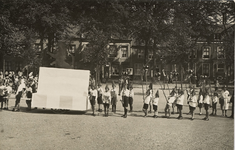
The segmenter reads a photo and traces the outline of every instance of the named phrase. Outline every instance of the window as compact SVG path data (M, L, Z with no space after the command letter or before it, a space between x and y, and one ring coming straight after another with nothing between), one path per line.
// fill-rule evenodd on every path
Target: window
M74 54L75 53L76 45L69 45L68 52L72 54Z
M109 57L116 57L117 56L117 52L116 47L115 45L110 45L110 46L109 50L110 49L109 53Z
M217 72L219 72L223 73L224 71L224 64L217 64Z
M136 63L134 66L134 74L137 75L141 75L142 74L143 66L141 63Z
M196 49L195 49L191 50L191 52L189 53L189 57L190 59L194 59L198 56L197 55L196 51L197 53Z
M114 76L118 76L119 74L119 66L117 65L112 65L111 69L113 77Z
M122 57L127 57L128 55L127 56L128 50L127 52L128 48L127 46L122 46L121 49L122 53Z
M202 71L203 75L205 75L209 76L210 69L209 66L211 65L207 64L203 64L202 68L203 70Z
M207 59L209 58L210 50L211 48L208 46L204 47L203 48L203 54L202 58Z
M39 51L40 53L41 49L41 45L39 44L35 44L35 50Z
M17 62L16 63L16 70L21 70L22 68L22 64Z
M5 69L6 71L10 71L11 69L11 62L7 61L5 63Z
M128 75L133 75L133 68L126 68L126 71Z
M218 47L217 48L217 59L223 59L224 57L224 49L220 46Z
M144 50L140 49L138 49L138 58L144 58Z

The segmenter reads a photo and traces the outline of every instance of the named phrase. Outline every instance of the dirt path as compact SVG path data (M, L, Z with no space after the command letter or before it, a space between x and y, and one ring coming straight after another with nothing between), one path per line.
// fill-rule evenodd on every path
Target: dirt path
M218 116L211 116L209 121L202 120L204 115L200 116L197 114L195 120L191 121L189 115L187 115L188 109L186 101L183 110L183 120L176 120L177 114L172 115L171 119L162 118L165 101L161 91L160 93L159 114L160 118L154 118L150 117L154 114L150 114L145 118L143 117L142 106L142 95L136 94L134 101L134 112L128 114L126 119L120 117L123 113L123 112L120 102L118 103L116 115L111 113L109 117L103 117L102 112L95 117L91 116L91 111L86 112L85 114L75 111L70 111L64 114L56 114L49 110L44 110L40 109L29 112L25 110L26 105L24 101L20 102L23 108L21 112L14 112L4 110L0 112L0 150L39 150L43 149L54 150L54 149L61 150L113 150L127 150L157 149L161 150L172 149L177 149L181 150L192 149L220 150L223 149L232 150L234 146L234 120L229 118L222 117L221 112L218 105ZM10 109L13 109L14 99L10 99ZM137 88L134 90L138 93L141 89ZM228 115L231 115L231 110L229 110ZM195 113L199 113L197 108Z

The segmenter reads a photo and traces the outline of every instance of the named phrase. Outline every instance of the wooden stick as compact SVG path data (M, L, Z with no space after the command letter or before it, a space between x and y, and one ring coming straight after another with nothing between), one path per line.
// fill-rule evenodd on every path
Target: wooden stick
M163 88L163 93L165 97L167 103L167 98L165 94L164 89ZM162 87L160 81L158 79L159 84L162 90Z

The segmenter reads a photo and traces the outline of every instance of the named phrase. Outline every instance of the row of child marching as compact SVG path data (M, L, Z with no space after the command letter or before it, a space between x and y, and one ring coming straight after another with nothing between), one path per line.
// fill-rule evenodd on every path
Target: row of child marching
M123 117L125 118L127 117L128 105L130 106L130 112L132 112L133 108L133 102L134 94L133 87L134 86L130 85L127 87L125 84L119 94L118 93L117 89L116 91L116 86L113 82L112 84L112 88L109 88L107 84L104 91L99 82L97 89L96 89L94 85L91 85L89 91L89 95L90 103L92 107L93 114L95 117L95 111L96 101L98 104L98 111L101 112L103 111L102 108L103 105L104 109L104 114L107 118L108 117L110 104L112 107L112 112L116 113L117 97L118 97L117 95L120 95L122 104L124 108L124 113Z
M12 94L15 94L15 104L13 110L14 111L20 111L20 103L21 99L26 101L26 103L28 106L28 110L31 110L32 93L36 93L37 88L38 78L37 76L34 77L32 72L27 76L29 77L23 76L22 72L18 72L18 74L14 74L14 72L5 73L4 77L2 71L0 74L0 96L1 110L3 109L8 110L8 103L10 98Z
M198 106L199 110L199 115L202 115L202 110L204 107L206 114L204 120L209 121L209 109L212 108L212 111L210 115L217 115L217 104L220 104L222 112L222 116L227 117L227 111L231 102L234 110L234 94L230 95L228 90L224 86L221 92L216 89L213 95L209 95L209 88L205 88L203 91L202 87L197 95L196 91L193 86L186 90L175 88L170 92L169 96L164 95L166 100L166 104L164 109L165 115L163 116L170 119L171 114L176 113L180 115L176 119L183 119L182 111L183 109L185 99L189 107L189 116L190 114L193 121L195 117L195 111ZM104 91L99 83L97 88L93 85L90 86L89 93L90 105L91 103L93 113L91 114L94 116L96 115L96 101L98 104L98 109L97 111L102 112L102 105L104 108L104 116L108 117L109 113L109 108L111 104L112 112L116 113L116 107L118 100L118 94L124 110L122 117L127 118L127 111L132 112L133 110L134 92L132 84L124 84L122 89L119 93L115 87L116 87L114 83L112 83L112 87L110 89L107 84ZM143 107L142 109L144 113L145 118L148 114L148 113L153 111L154 113L153 117L155 118L159 117L158 112L159 108L158 107L159 99L163 100L165 98L159 96L159 90L156 91L156 93L153 93L153 87L151 82L143 98ZM234 118L233 117L233 110L230 117ZM174 112L176 108L177 112Z

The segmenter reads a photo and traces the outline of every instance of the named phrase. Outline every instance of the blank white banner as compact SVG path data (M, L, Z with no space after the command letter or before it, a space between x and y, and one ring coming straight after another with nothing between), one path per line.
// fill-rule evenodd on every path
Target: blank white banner
M63 69L53 68L40 67L38 87L38 92L34 94L33 93L32 103L32 107L36 107L55 108L62 109L81 110L85 110L90 109L90 106L88 102L88 93L89 79L90 71L84 70Z

